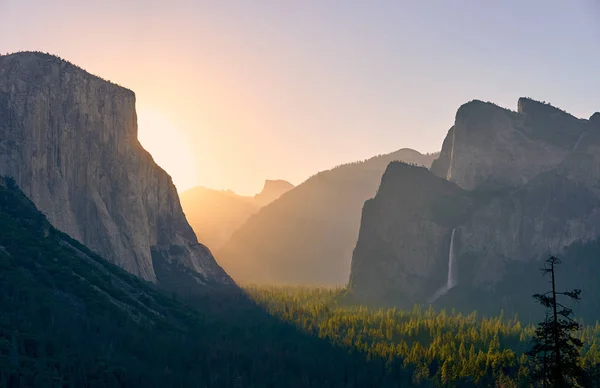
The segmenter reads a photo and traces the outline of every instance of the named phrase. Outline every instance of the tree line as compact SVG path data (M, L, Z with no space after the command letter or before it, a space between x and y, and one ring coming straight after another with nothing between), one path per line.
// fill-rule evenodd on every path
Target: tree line
M463 387L472 386L533 387L600 386L600 324L582 325L571 317L572 311L564 307L558 309L557 327L553 314L537 328L531 325L522 325L517 316L505 317L502 312L496 317L480 316L476 311L466 315L452 311L436 311L431 307L416 306L411 310L405 311L394 308L378 309L343 304L343 288L273 287L247 287L246 292L272 315L291 323L314 336L325 339L352 352L363 354L369 359L383 359L388 370L396 368L404 370L411 374L411 382L414 386L433 387ZM536 295L544 307L553 307L553 301ZM578 296L577 290L563 293L567 297Z

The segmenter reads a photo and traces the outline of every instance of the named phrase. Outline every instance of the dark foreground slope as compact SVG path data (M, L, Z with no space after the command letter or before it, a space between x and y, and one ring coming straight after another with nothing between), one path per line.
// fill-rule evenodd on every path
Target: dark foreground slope
M349 355L347 350L306 334L266 314L240 292L205 296L194 301L195 310L154 289L153 285L137 278L98 256L68 236L54 229L10 179L0 179L0 387L27 387L326 387L403 386L404 371L386 372L383 362L375 359L367 362L361 353Z
M231 238L217 253L218 261L235 280L242 283L344 285L348 282L352 254L358 234L362 207L365 201L375 195L383 173L389 162L397 160L429 167L437 155L422 154L414 150L405 148L389 154L380 155L364 161L342 165L317 174L288 192L255 214L233 234Z

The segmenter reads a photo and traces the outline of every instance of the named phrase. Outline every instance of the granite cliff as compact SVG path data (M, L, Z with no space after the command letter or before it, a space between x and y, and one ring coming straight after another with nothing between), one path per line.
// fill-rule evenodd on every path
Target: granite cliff
M509 300L523 289L522 274L527 273L533 278L539 277L535 263L548 254L564 255L572 246L593 244L600 236L600 125L595 114L590 120L578 119L550 105L521 98L516 113L479 100L463 105L457 112L456 121L445 140L440 156L433 164L431 170L395 163L388 166L376 196L364 205L359 237L353 256L350 289L354 297L362 301L410 306L414 303L434 302L446 307L483 308L474 301L484 292L499 299L485 307L510 307ZM453 249L457 274L456 289L432 298L446 284L450 263L450 243L455 230ZM594 279L583 276L578 288L593 288ZM596 266L592 261L578 261L579 270ZM600 300L597 294L592 293L588 298ZM519 297L528 299L524 292Z
M463 190L453 183L435 176L423 167L412 166L401 162L391 162L382 177L379 190L374 198L367 200L364 204L358 240L353 255L350 278L350 288L362 302L372 303L382 301L395 303L401 301L394 298L399 295L404 300L409 300L405 307L409 307L413 301L426 301L443 283L446 277L451 234L454 226L468 215L475 203L467 191Z
M505 109L493 104L475 100L461 106L457 112L455 122L444 141L440 157L433 164L431 170L437 175L452 181L464 189L519 187L541 172L554 168L574 149L589 126L589 121L579 119L553 106L526 98L520 98L516 112Z
M41 53L24 52L0 57L0 174L13 177L18 185L43 213L53 225L127 271L149 281L161 283L162 277L173 283L173 273L187 274L192 283L221 285L233 282L216 262L208 249L200 244L184 216L175 187L169 175L158 166L138 142L134 92L101 79L59 58Z

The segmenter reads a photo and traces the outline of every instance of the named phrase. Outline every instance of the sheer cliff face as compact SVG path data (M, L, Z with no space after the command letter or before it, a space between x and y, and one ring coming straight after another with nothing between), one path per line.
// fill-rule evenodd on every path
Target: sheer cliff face
M565 248L577 242L587 242L600 237L600 196L591 188L574 181L552 170L535 177L523 187L508 194L494 198L490 204L475 211L469 220L458 227L460 246L460 255L470 263L472 274L465 280L477 287L492 288L508 274L508 269L513 262L528 262L537 260L550 253L560 255Z
M522 98L517 112L511 112L491 104L472 102L459 109L455 123L444 142L442 153L429 171L405 165L390 165L383 177L378 195L364 205L360 232L353 258L350 288L356 297L364 301L400 304L427 303L428 298L446 282L451 231L456 228L455 249L459 287L470 290L465 299L473 298L479 290L493 291L515 276L515 269L534 262L549 253L560 255L568 247L581 242L585 243L600 238L600 121L596 115L589 120L578 119L551 106Z
M554 168L571 152L588 126L588 121L578 119L554 107L528 99L520 98L517 112L501 108L491 103L473 101L461 106L457 112L455 123L444 141L440 158L433 164L432 171L437 175L452 181L464 189L515 187L522 185L541 172Z
M411 307L414 301L426 301L446 279L450 241L453 227L468 214L474 203L469 194L454 184L432 174L426 168L413 166L399 162L391 162L383 175L380 188L375 197L365 202L363 209L359 237L353 254L350 281L350 288L362 302L375 302L379 301L406 302L405 307ZM452 200L452 208L447 208Z
M564 248L578 241L590 241L600 236L600 188L596 187L600 177L600 124L592 120L578 119L552 106L521 97L517 112L504 112L517 120L510 130L516 136L503 138L497 134L488 134L489 142L462 139L460 144L455 142L454 158L466 162L452 164L449 170L457 173L446 177L464 187L477 190L500 189L488 205L474 211L468 222L458 226L462 256L478 258L469 280L478 286L490 287L502 279L512 261L532 261L548 253L560 254ZM485 128L498 127L494 122L497 115L487 113L473 131L485 132ZM484 112L463 112L463 115L476 115ZM456 128L461 128L458 110ZM477 171L486 171L478 176ZM495 111L500 109L492 106Z
M0 174L12 176L25 193L48 218L52 224L126 270L147 280L160 282L153 261L160 261L163 267L172 265L189 269L198 283L231 283L230 279L216 263L210 253L198 243L182 212L177 193L169 175L158 166L138 142L134 93L96 77L58 58L37 53L20 53L0 57Z

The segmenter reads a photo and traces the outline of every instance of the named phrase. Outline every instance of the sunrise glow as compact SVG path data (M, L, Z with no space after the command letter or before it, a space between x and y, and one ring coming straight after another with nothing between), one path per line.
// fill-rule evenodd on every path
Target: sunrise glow
M193 150L193 145L183 132L174 125L168 116L153 110L142 109L138 111L138 138L143 147L150 152L157 163L170 174L179 192L189 189L195 185L198 175L198 170Z

